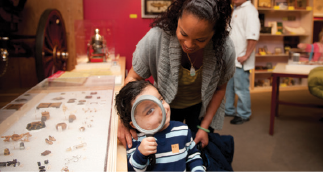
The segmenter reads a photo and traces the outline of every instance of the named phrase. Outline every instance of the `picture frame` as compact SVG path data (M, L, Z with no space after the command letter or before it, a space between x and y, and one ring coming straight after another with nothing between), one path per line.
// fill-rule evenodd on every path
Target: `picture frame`
M258 7L261 8L271 8L272 6L272 0L258 0Z
M141 6L142 18L155 18L159 15L166 11L169 6L170 6L173 1L174 0L141 0Z
M323 0L313 0L313 13L314 17L323 17Z

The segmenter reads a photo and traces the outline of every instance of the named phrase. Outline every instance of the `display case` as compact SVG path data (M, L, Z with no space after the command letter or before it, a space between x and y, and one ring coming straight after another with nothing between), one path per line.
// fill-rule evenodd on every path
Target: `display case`
M0 167L1 171L39 171L43 170L50 171L113 171L115 166L113 159L116 159L116 154L117 144L115 131L116 127L115 118L112 111L115 83L115 76L89 76L91 77L69 78L60 78L46 79L34 87L11 102L0 110L0 131L1 139L0 150L4 152L0 157Z

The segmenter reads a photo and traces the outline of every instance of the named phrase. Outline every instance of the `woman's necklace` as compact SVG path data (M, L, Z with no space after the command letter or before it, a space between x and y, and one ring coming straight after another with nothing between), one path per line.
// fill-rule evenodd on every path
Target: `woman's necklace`
M195 63L196 59L195 59L194 63L192 63L188 53L187 52L187 56L191 64L190 72L190 76L195 76L196 72L194 67L193 64Z

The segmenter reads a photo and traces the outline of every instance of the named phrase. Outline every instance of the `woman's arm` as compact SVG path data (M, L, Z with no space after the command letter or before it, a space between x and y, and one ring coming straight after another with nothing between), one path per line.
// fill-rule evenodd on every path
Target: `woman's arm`
M137 139L137 134L135 130L126 128L123 123L122 123L119 118L118 125L118 132L117 136L120 142L126 147L126 144L130 149L132 146L132 136L136 141ZM129 82L139 80L143 80L143 78L138 75L133 69L133 67L132 67L129 72L126 78L125 79L125 85Z
M218 87L215 92L212 98L207 107L206 114L203 119L200 125L203 128L208 129L214 116L222 101L225 96L227 81L226 83ZM194 140L196 144L200 142L202 142L202 146L204 147L207 146L208 142L208 133L200 129L199 129Z
M134 67L132 67L129 72L126 78L125 79L125 86L128 82L142 80L144 79L136 73L133 68Z

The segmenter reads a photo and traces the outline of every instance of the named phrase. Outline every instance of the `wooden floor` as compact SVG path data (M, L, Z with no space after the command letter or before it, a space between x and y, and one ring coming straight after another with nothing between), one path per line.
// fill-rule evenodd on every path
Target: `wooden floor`
M10 89L0 90L0 108L4 107L4 106L12 101L22 94L29 90L31 88L17 88L13 89Z

